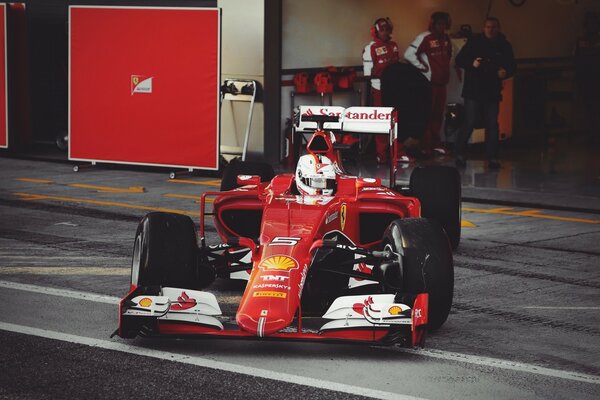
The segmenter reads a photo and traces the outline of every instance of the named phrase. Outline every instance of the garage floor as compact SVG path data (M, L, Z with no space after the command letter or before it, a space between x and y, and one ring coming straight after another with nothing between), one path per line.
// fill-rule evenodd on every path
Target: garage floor
M467 167L461 170L463 190L463 196L466 200L481 202L501 202L508 205L527 205L600 212L600 145L598 140L594 143L585 143L581 140L571 140L564 138L554 140L551 145L519 145L507 142L501 143L500 156L503 166L498 170L487 169L482 144L471 145ZM376 176L387 182L389 174L386 166L376 164L372 155L368 154L359 158L361 162L356 161L357 157L352 155L345 157L345 168L349 173L364 176ZM53 143L37 145L17 157L47 161L68 162L67 153L59 150ZM397 182L407 182L414 165L454 165L454 160L451 155L422 160L398 169ZM277 167L278 172L284 171L286 167Z
M467 167L461 170L464 197L469 200L503 202L509 205L522 205L526 204L549 207L563 207L576 209L600 211L600 144L570 143L564 138L550 146L532 145L517 145L509 143L502 143L500 153L502 167L498 170L492 170L487 168L482 145L471 145ZM371 157L367 156L363 166L359 168L357 163L350 159L346 160L345 167L351 173L366 176L377 176L387 181L389 173L386 165L378 166ZM398 169L397 181L408 181L414 165L445 165L454 166L454 159L451 155L422 160Z

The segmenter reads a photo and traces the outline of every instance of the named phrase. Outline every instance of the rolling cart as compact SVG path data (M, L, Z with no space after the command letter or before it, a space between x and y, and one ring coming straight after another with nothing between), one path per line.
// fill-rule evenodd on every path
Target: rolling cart
M221 106L224 101L239 102L249 102L249 107L247 120L244 137L243 146L233 146L221 145L220 148L221 154L236 156L241 156L241 160L245 162L253 114L254 105L257 95L259 82L252 80L228 79L224 81L223 85L221 87Z

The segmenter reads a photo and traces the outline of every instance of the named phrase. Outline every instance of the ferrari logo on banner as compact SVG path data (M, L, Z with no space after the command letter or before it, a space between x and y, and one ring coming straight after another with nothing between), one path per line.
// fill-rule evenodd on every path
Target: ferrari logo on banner
M292 258L285 256L282 255L278 256L272 256L265 259L259 264L259 267L266 270L271 270L288 271L299 267L297 262Z
M341 205L340 212L340 222L342 232L345 228L346 220L346 205L345 203Z
M152 83L153 77L148 77L140 75L131 75L131 96L135 93L152 93Z

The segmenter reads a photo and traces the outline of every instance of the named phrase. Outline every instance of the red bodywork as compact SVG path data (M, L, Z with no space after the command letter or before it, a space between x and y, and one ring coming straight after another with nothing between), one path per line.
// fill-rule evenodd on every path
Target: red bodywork
M390 331L389 325L325 330L318 332L303 331L301 301L304 286L316 251L324 245L324 239L334 233L345 236L355 247L374 251L380 249L383 232L390 222L399 218L417 218L421 216L421 205L417 198L402 195L382 185L380 179L362 178L341 174L337 176L337 185L334 196L307 196L298 193L293 174L276 175L270 182L260 182L259 176L238 177L238 183L247 185L229 191L203 193L201 200L200 235L203 246L205 241L205 216L213 215L216 228L223 243L235 243L236 248L247 248L251 250L252 267L248 283L236 313L237 329L222 329L212 326L165 320L157 320L158 334L248 338L255 337L267 337L276 339L382 341ZM412 328L412 346L422 344L424 339L424 327L427 323L428 294L416 294L416 300L408 307L414 307L410 320ZM321 152L334 162L339 163L327 134L317 130L310 141L318 137L325 139L328 149ZM212 214L206 211L208 197L214 198ZM133 284L126 300L134 294L136 288ZM297 318L297 326L287 330ZM122 322L118 334L123 335ZM259 238L257 243L251 238Z
M361 223L368 223L366 218L373 214L389 215L390 219L413 217L420 217L420 204L418 199L401 195L382 185L380 179L366 178L344 175L337 176L337 188L334 196L305 196L295 193L294 174L284 174L274 177L271 182L245 186L228 192L208 192L203 194L201 204L201 237L204 237L204 222L206 197L216 196L213 207L217 230L224 243L232 237L242 236L224 217L229 210L255 212L262 212L260 228L259 244L253 254L253 268L236 316L236 320L240 328L251 335L264 336L271 335L289 326L299 311L302 291L317 243L329 232L340 231L356 245L368 249L375 249L380 245L381 235L375 240L368 242L361 241ZM325 154L336 163L337 157L326 138L329 145ZM324 133L317 131L311 140Z

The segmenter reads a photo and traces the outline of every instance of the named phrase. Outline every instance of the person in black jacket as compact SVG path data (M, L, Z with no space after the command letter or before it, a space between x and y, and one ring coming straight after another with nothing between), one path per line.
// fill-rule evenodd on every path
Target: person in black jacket
M406 152L412 156L420 156L417 145L425 133L431 113L432 95L431 83L416 67L407 63L397 62L385 67L381 77L381 105L387 107L394 107L398 114L398 145L400 149L399 158Z
M456 65L465 69L464 84L462 94L464 101L465 115L464 124L457 137L455 147L456 165L463 168L466 164L465 154L468 141L474 129L476 120L478 115L483 115L484 119L486 151L489 168L499 168L498 155L498 124L499 102L501 101L502 81L512 76L516 68L512 46L500 31L500 24L498 19L493 17L487 17L484 24L483 33L471 37L456 57Z
M597 140L600 133L600 26L600 13L587 12L584 17L584 34L577 39L574 59L575 65L575 80L579 93L581 96L586 125L587 140L592 143Z

